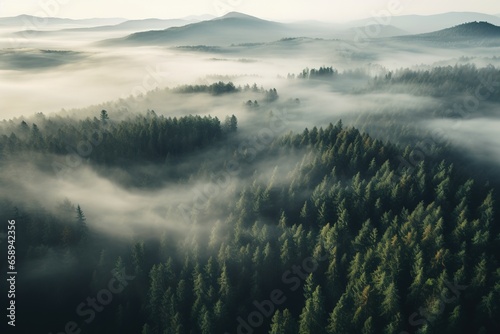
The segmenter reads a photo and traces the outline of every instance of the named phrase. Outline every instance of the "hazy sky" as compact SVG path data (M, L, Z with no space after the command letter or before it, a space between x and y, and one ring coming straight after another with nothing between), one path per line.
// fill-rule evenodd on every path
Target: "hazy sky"
M14 16L22 14L76 18L105 17L144 18L148 17L169 18L175 18L193 15L209 14L218 16L230 11L238 11L268 19L283 20L317 20L342 21L373 16L373 11L380 11L385 9L400 8L395 14L401 15L410 14L430 14L454 11L472 11L493 14L500 14L500 0L494 0L351 0L347 1L331 0L190 0L186 1L176 0L21 0L0 0L0 17ZM401 4L393 7L392 3Z

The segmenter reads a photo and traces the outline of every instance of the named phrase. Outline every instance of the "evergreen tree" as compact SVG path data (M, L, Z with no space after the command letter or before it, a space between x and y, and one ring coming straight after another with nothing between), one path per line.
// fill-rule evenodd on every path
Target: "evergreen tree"
M85 216L80 206L81 205L78 205L76 211L77 214L76 219L76 229L78 234L79 240L84 241L86 241L88 237L88 229Z
M305 306L300 316L299 327L299 334L310 334L319 333L323 331L325 327L324 320L324 304L322 292L320 286L317 286L312 295L312 296L307 299Z
M275 313L272 319L271 327L268 334L294 334L298 333L298 327L296 322L291 313L288 309L286 309L281 313L278 309Z
M100 119L103 124L105 124L109 118L108 112L106 110L102 110L100 114Z

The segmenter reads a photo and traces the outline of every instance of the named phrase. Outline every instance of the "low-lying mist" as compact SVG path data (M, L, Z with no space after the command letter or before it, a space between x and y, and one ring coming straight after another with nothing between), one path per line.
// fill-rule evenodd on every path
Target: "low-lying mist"
M92 42L105 39L110 32L106 31L87 32L85 39L77 38L70 32L53 31L18 37L19 45L8 38L10 32L4 32L4 47L0 61L1 86L0 97L3 105L2 118L10 118L22 115L28 116L36 112L51 113L66 109L79 108L132 95L136 96L157 88L173 88L180 85L212 82L221 77L238 85L253 84L270 88L275 87L284 93L288 82L284 79L289 74L296 74L306 67L332 66L341 72L363 68L368 76L380 75L380 69L393 70L403 67L429 68L438 64L475 63L482 66L499 64L496 56L498 47L474 47L458 49L432 46L427 47L393 39L348 39L344 40L283 36L282 40L265 43L243 44L201 45L178 44L166 46L103 46ZM347 83L347 87L358 89L366 85L363 80ZM332 86L338 90L345 89L346 84L340 81ZM414 61L418 53L418 62Z
M23 311L37 315L41 329L53 330L75 316L74 308L89 295L98 295L116 273L128 273L136 280L96 322L97 332L163 332L181 322L194 333L224 332L238 326L237 319L276 285L284 285L278 274L287 271L297 260L327 252L330 265L307 278L305 294L290 295L290 311L301 322L315 286L325 288L325 306L330 314L340 299L358 305L348 294L356 289L376 311L392 285L406 291L422 285L431 292L419 301L420 292L401 296L403 304L417 307L442 295L443 277L480 272L481 253L496 246L491 187L499 190L500 142L500 59L494 43L484 45L412 41L412 36L392 37L399 29L387 26L386 35L358 40L351 30L338 39L326 29L318 39L313 36L280 35L284 29L257 43L239 43L232 32L207 39L207 45L193 45L190 41L204 41L204 34L178 39L191 28L144 34L159 41L154 45L135 36L123 38L145 23L134 22L125 29L95 27L91 30L24 32L0 29L0 111L0 216L18 223L22 302L34 300ZM403 311L395 305L377 328L399 328ZM420 263L424 283L407 284L415 269L406 263ZM63 305L63 309L55 319L47 313ZM454 254L467 254L467 261L457 261ZM352 326L372 326L368 318ZM494 291L494 278L483 290ZM0 228L0 243L8 237ZM48 302L45 290L54 292ZM116 323L132 325L114 329ZM310 333L321 333L325 326L320 327Z

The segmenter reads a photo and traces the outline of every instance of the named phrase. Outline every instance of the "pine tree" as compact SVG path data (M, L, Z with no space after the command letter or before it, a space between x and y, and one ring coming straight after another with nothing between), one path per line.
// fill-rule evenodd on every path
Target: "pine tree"
M271 328L270 326L269 334L298 334L298 326L290 311L286 309L281 313L278 309L275 313L272 319Z
M282 316L280 310L277 310L273 316L272 319L271 327L269 333L270 334L286 334L283 327L283 321Z
M185 333L183 324L182 323L181 316L179 312L178 311L172 319L171 318L170 333L175 334L183 334Z
M311 297L307 299L304 307L300 316L299 327L299 334L311 334L320 333L324 330L325 326L324 321L324 303L321 288L320 286L317 286L313 293Z
M289 239L286 239L283 243L281 249L280 255L281 263L284 266L282 267L288 266L292 259L292 250L289 241Z
M352 308L352 300L347 291L341 297L333 310L330 315L328 324L327 329L327 334L350 333L351 331L351 323L353 311Z
M309 207L308 202L306 201L303 206L300 212L300 217L304 225L308 227L311 222L312 218Z
M144 246L144 242L138 242L133 246L132 251L132 262L134 269L134 273L136 276L141 275L144 273L144 261L145 255Z
M384 297L381 305L382 307L382 314L390 316L396 314L396 313L399 309L399 297L398 293L397 288L394 282L391 282L388 286L384 292Z
M226 323L226 319L228 316L228 310L226 305L220 298L215 304L214 308L213 315L215 326L215 331L218 332L223 332L225 328Z
M105 110L101 110L100 117L101 122L104 124L109 120L109 116L107 111Z
M219 286L219 294L222 299L227 301L230 299L231 295L231 286L228 271L226 264L225 263L222 267L221 273L217 281Z
M488 271L487 262L485 254L482 254L480 260L474 268L473 277L471 282L473 287L481 291L485 286L487 282Z
M205 306L203 306L200 312L199 322L200 334L212 334L214 329L213 319L212 316L208 310Z
M492 192L490 192L485 199L478 209L480 213L481 225L481 227L486 228L486 229L490 227L493 222L494 216L494 207L495 205Z
M150 284L148 296L148 309L150 316L150 322L152 330L161 330L161 317L162 303L164 295L165 285L164 279L163 264L153 266L150 272Z
M76 228L78 235L80 241L86 241L88 237L88 229L85 216L80 206L81 205L78 205L76 210L77 214L76 221Z

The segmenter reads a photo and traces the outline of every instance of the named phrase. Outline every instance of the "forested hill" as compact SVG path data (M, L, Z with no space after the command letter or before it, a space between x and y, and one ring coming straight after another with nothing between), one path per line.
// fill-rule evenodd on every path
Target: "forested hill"
M402 92L404 91L419 96L428 96L452 99L458 96L473 96L477 95L489 100L496 102L500 102L500 94L496 88L500 79L500 71L491 65L483 68L478 68L473 65L468 64L466 65L444 66L439 66L428 70L403 68L393 71L389 71L385 75L376 77L372 82L364 91L380 91L387 89L394 93Z
M457 39L478 38L482 39L487 38L500 38L500 27L499 27L487 22L469 22L453 27L442 30L436 32L418 35L418 36L422 38L435 39Z
M475 47L480 46L489 47L487 46L494 47L500 45L500 27L487 22L470 22L441 30L422 34L393 37L392 39L396 41L411 43L420 43L426 45L433 46L450 47L454 48L459 47Z
M93 227L100 223L85 219L93 209L66 202L60 208L47 210L32 203L1 201L1 219L16 217L19 238L18 263L41 261L48 256L61 260L57 276L51 274L51 267L43 267L34 284L27 275L19 285L24 319L37 314L36 330L56 330L53 325L60 323L60 330L75 314L73 309L57 311L64 305L77 305L88 296L95 296L110 279L110 267L127 272L132 278L125 292L113 296L113 302L88 325L81 317L78 326L91 333L268 333L273 334L402 333L495 333L499 328L498 316L500 308L499 224L493 191L458 171L448 162L432 156L412 168L401 167L400 158L408 159L410 154L339 123L280 136L264 145L241 149L241 140L235 133L235 118L225 123L234 134L221 136L226 130L215 119L188 117L175 120L157 120L159 128L166 127L175 134L151 143L170 147L177 140L197 146L195 133L201 133L202 143L228 140L235 149L229 157L239 162L241 169L236 186L227 186L201 203L188 203L187 217L167 204L165 222L191 227L189 234L172 228L150 227L144 222L144 229L153 229L153 235L124 240L100 233ZM3 162L8 161L35 145L54 150L66 143L65 131L61 132L48 121L40 132L28 127L25 140L6 134L3 138ZM155 120L140 118L117 125L108 135L112 146L102 145L102 157L135 150L134 134L145 134L144 144L158 137L152 136ZM196 159L196 175L211 174L203 160ZM102 119L78 123L92 129L92 122L113 122L102 115ZM227 170L227 157L210 156L206 160L217 160ZM280 164L278 157L294 158L294 163ZM273 174L260 166L276 163ZM117 168L126 171L129 166L123 163ZM101 162L91 161L91 167Z
M222 123L217 117L188 116L179 118L157 116L155 112L151 111L145 116L136 116L120 122L111 122L106 110L102 110L100 116L79 121L72 121L59 117L47 118L42 114L38 115L36 120L29 124L23 120L16 124L3 122L4 132L0 137L0 150L5 155L9 156L28 151L61 155L78 154L79 144L83 143L92 147L92 151L87 154L83 154L93 161L109 164L118 164L124 162L130 162L164 161L167 156L175 157L195 150L199 150L221 140L225 136L237 130L237 120L235 116L229 117ZM90 150L88 146L80 151Z

